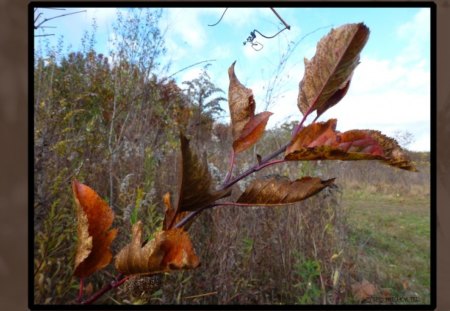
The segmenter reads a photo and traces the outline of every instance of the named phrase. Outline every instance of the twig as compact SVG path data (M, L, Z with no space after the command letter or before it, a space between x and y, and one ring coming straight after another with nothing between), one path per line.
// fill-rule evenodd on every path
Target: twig
M196 295L192 296L184 297L184 299L192 299L208 296L215 295L219 292L215 291L213 292L212 292Z
M62 17L76 14L84 12L88 12L85 10L80 10L82 11L73 12L59 15L49 18L45 18L43 21L36 25L34 25L34 29L38 29L40 27L45 23L51 20ZM35 21L36 23L36 20Z
M198 62L183 68L168 76L167 78L170 78L175 75L185 70L195 66L203 63L208 62L216 61L216 59L212 59L210 60L206 60Z
M130 277L126 276L124 278L122 274L118 274L114 280L106 285L100 290L94 294L89 298L80 304L85 305L93 303L107 292L111 290L118 287L127 281Z
M209 23L208 26L215 26L220 23L220 22L224 16L226 12L228 9L229 8L225 8L225 9L222 15L218 21L214 24L210 25Z
M290 30L290 25L287 24L275 10L275 9L271 7L272 8L270 8L273 12L284 25L286 28L286 29Z

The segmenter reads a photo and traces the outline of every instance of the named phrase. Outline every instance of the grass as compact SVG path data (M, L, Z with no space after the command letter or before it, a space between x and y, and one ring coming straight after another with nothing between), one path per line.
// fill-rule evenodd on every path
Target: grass
M400 195L383 195L358 191L344 194L343 203L348 215L350 255L355 265L352 276L355 281L367 280L376 286L377 291L374 297L386 297L393 300L384 299L385 303L391 303L397 299L397 303L416 304L414 303L425 304L430 302L430 201L428 196Z

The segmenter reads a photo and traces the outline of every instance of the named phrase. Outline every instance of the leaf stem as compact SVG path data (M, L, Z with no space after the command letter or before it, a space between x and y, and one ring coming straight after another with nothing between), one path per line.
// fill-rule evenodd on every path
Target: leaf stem
M235 152L233 147L231 152L230 159L230 164L229 169L227 173L226 177L224 181L224 184L228 183L231 178L233 169L234 168L235 160Z
M76 300L78 303L82 301L83 295L83 289L84 285L83 278L80 278L79 292L78 295L77 300Z

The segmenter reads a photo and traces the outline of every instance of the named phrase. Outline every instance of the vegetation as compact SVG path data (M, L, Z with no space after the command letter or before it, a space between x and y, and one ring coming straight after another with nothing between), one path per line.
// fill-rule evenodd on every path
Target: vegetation
M165 52L163 34L155 27L161 12L132 10L126 16L118 14L116 29L118 34L110 58L94 52L95 30L84 38L83 51L64 54L56 48L45 58L36 50L34 77L34 179L34 272L36 304L98 303L113 304L320 304L361 303L376 297L415 296L420 304L429 301L429 180L429 160L426 154L404 152L393 140L373 131L336 132L336 120L303 124L309 114L316 110L318 116L345 96L359 53L368 37L368 31L361 23L340 28L334 38L339 42L344 28L360 37L356 43L347 38L341 49L351 51L336 82L331 77L323 81L328 97L314 89L318 57L309 61L298 105L304 116L303 121L264 131L270 112L254 115L253 93L239 82L231 65L228 97L231 113L231 124L218 124L215 119L221 112L222 92L209 78L206 67L199 77L184 84L185 90L163 75L158 60ZM323 161L328 160L381 160L404 171L373 161ZM102 217L90 216L90 201ZM156 260L143 267L139 258ZM171 194L178 194L178 203L173 208ZM413 162L420 171L411 175ZM276 191L262 192L270 184ZM415 251L407 260L402 253ZM92 234L93 227L99 228L100 234ZM210 185L223 183L215 191ZM107 265L116 254L114 266Z

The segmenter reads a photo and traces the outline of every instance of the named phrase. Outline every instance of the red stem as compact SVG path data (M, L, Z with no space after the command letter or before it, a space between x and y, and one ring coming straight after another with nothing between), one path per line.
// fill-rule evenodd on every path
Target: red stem
M77 299L77 301L78 303L82 301L83 295L83 289L84 287L83 278L80 278L79 293Z
M120 274L119 273L114 280L107 284L101 289L86 300L80 303L84 305L91 304L94 302L106 293L112 289L116 288L121 285L127 281L129 277L127 276L126 276L121 279L120 278L124 275Z
M231 152L230 161L230 166L228 172L224 181L224 184L229 183L227 182L231 179L233 168L234 168L235 158L235 154L234 147Z

